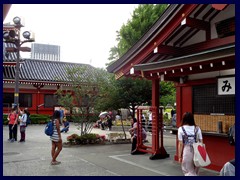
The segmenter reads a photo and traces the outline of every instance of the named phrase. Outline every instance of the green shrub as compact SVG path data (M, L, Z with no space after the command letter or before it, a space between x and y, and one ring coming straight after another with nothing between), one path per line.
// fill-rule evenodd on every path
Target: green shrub
M31 123L32 124L46 124L50 119L49 115L34 114L32 114L30 115Z
M3 114L3 125L7 125L8 124L8 120L7 119L8 115L7 114Z
M31 123L32 124L46 124L49 120L50 119L49 115L36 114L32 114L30 115ZM7 116L8 116L7 114L3 114L3 124L6 125L8 124Z
M85 134L81 136L77 135L78 134L73 134L67 137L67 141L71 144L94 144L103 142L106 139L97 134L89 133L91 134Z

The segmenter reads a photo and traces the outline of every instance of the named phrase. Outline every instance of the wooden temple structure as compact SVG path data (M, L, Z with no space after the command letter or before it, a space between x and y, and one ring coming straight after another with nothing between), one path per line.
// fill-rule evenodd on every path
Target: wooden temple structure
M159 81L171 81L175 83L176 89L176 100L177 126L179 127L183 113L186 112L193 112L196 124L199 125L203 132L203 138L212 163L207 168L219 171L225 163L235 157L235 147L230 145L228 142L227 134L229 127L235 123L235 4L170 4L163 14L143 36L119 59L107 68L108 72L114 73L117 80L123 76L135 78L145 78L152 81L152 105L153 114L152 147L145 147L140 143L137 148L141 151L148 152L152 154L151 158L166 158L169 156L164 147L162 132L162 116L159 108L161 104L159 94L160 89L159 85ZM176 148L176 153L174 159L178 161L178 149ZM138 120L141 126L141 115L139 115ZM176 147L178 142L176 136Z

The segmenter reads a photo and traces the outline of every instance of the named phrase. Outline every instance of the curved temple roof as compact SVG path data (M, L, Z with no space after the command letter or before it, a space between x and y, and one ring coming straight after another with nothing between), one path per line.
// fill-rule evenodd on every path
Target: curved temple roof
M90 65L85 64L71 63L66 62L48 61L40 60L28 59L24 59L21 64L20 67L20 73L19 77L20 81L30 81L39 82L37 81L46 82L69 82L70 80L68 77L67 71L68 69L79 68L86 68L86 73L82 75L83 79L88 77L95 73L96 73L96 68ZM15 76L15 65L7 65L3 67L3 80L14 80Z
M161 72L164 67L163 65L170 64L170 62L176 66L176 61L172 61L179 57L178 65L181 65L183 60L190 55L198 55L199 52L212 52L208 50L224 47L235 44L235 31L231 30L231 35L220 37L216 31L216 24L222 21L231 19L232 29L235 29L235 5L233 4L171 4L145 34L120 58L107 67L108 72L114 73L117 79L123 76L143 76L143 71L148 71L149 75L153 70L160 75L165 71ZM131 73L131 69L135 69L135 73ZM198 64L198 66L202 66L202 64ZM231 67L234 62L231 62ZM179 67L180 69L185 67ZM169 76L169 72L168 74L165 76Z

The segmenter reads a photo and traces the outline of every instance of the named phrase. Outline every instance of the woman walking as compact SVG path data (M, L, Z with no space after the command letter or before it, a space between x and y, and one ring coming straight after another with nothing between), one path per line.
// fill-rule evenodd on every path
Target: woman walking
M60 129L60 115L61 117L60 111L56 110L55 112L54 110L54 113L52 117L53 127L53 134L50 138L52 142L52 148L51 152L52 158L51 165L57 165L61 163L62 162L57 161L56 159L61 151L62 149L62 141Z
M192 144L195 142L200 141L198 142L203 142L202 139L203 141L201 130L195 123L194 118L192 113L186 112L183 116L182 120L181 125L178 129L178 156L179 160L182 164L181 165L183 173L186 176L197 176L200 168L195 166L193 160L193 156L194 156Z

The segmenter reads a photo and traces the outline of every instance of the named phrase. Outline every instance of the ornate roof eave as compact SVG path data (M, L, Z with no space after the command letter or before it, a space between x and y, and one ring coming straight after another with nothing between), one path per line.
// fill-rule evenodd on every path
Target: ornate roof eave
M4 21L10 9L12 4L3 4L3 21Z
M220 12L223 15L230 10L234 10L234 5L230 4L219 5L205 4L182 4L178 6L174 5L170 5L166 10L156 22L142 38L135 44L120 58L107 67L108 72L115 74L115 78L118 79L124 76L136 76L131 74L132 68L137 65L166 60L171 58L178 57L186 55L195 53L208 48L201 47L196 47L199 43L203 44L215 41L215 39L212 39L210 22L214 21L219 22L220 20L216 18ZM153 56L153 52L155 53L156 49L159 57ZM220 44L216 44L211 47L214 48ZM230 18L230 16L222 16L220 17ZM205 32L204 36L199 32ZM170 10L169 7L176 8ZM223 45L228 44L226 41ZM158 25L158 30L155 29ZM196 49L201 48L203 49Z
M29 85L34 84L44 85L57 86L63 85L66 86L74 86L76 85L70 82L58 81L54 82L46 81L41 81L25 80L19 80L19 83L22 84L31 84ZM3 83L6 83L11 84L15 83L15 79L3 79ZM81 85L79 86L85 85L89 85L89 83L84 82L78 85Z
M8 24L3 24L3 31L16 30L17 29L14 25Z
M15 67L16 66L16 62L14 61L10 62L3 62L3 66L7 67L8 66L14 66ZM24 63L22 59L20 62L20 65Z
M224 47L219 47L215 49L209 50L202 52L190 55L174 58L169 59L164 61L157 62L144 64L141 64L134 66L134 70L137 76L138 71L142 77L149 78L163 75L167 77L179 77L185 75L214 71L219 70L230 69L235 67L235 44L231 44L233 45L228 45Z
M205 59L215 59L219 56L220 58L220 56L225 57L223 56L229 57L227 56L235 55L235 44L233 44L227 46L201 52L194 54L184 56L170 59L163 61L151 63L143 64L141 64L134 66L134 69L139 70L152 70L161 68L172 67L178 65L183 65L195 62L203 62L207 60Z
M57 82L54 82L40 81L24 80L19 80L19 83L22 84L39 84L48 85L52 85L56 86L54 85L58 86L56 85L72 86L72 85L66 82L59 82L61 81ZM3 83L8 83L10 84L15 83L15 79L3 79Z
M129 65L134 58L137 59L141 59L142 56L146 56L147 52L142 50L145 48L150 49L149 52L150 52L162 42L165 37L176 28L175 26L185 18L191 12L195 9L197 5L195 4L190 4L178 5L172 4L172 5L168 7L159 19L146 34L144 34L142 38L134 45L118 60L107 67L108 72L112 73L116 73L120 71L124 67L128 67L128 68L124 68L124 73L123 71L124 75L126 70L127 72L129 67ZM158 37L158 34L165 29L167 29L166 35L162 37ZM141 55L141 50L145 54ZM184 14L184 16L179 16L180 13L180 15ZM170 21L172 23L168 24ZM141 56L141 57L137 57L137 56ZM166 21L168 22L167 24Z

